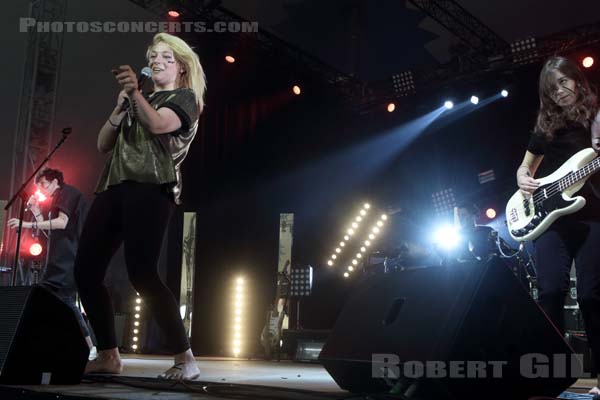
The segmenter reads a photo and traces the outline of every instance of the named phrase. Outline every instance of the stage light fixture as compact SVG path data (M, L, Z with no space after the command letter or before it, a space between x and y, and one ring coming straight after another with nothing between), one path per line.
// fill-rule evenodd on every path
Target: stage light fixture
M45 201L47 198L39 189L35 191L34 195L40 203Z
M30 245L29 251L32 256L38 256L42 253L43 249L43 247L37 242Z
M333 266L333 261L332 260L328 260L327 263L329 266Z
M239 277L235 279L234 284L235 301L233 303L233 314L232 335L233 339L232 342L232 346L231 350L235 358L241 354L242 348L241 344L242 317L242 312L244 305L242 301L243 295L245 288L245 281L243 277Z
M391 113L392 112L394 111L396 107L394 103L389 103L387 106L387 111Z
M358 224L355 222L353 222L351 226L353 226L351 227L355 229L358 228Z
M495 209L493 208L488 208L485 213L487 218L490 219L494 219L497 215L497 213Z
M348 271L352 272L354 269L354 267L352 266L348 266Z
M330 257L334 260L337 259L337 255L335 254L334 254Z
M301 93L301 89L298 85L294 85L292 90L295 95L300 95Z
M590 56L586 56L582 61L582 63L583 67L588 68L592 67L594 63L594 58Z
M344 241L345 239L346 241L350 239L351 238L347 235L345 235L344 237Z
M349 277L349 273L347 272L346 272L343 274L344 278L348 278Z
M472 104L477 105L479 102L479 98L476 96L471 96L470 100Z
M235 63L236 59L232 56L230 55L229 55L225 56L225 58L226 62L230 63L232 63L230 64Z
M363 207L368 210L369 208L370 210L370 206L371 207L369 203L365 203Z
M448 100L444 102L444 107L447 109L452 109L454 107L454 103L451 101Z
M507 97L509 93L508 91L504 89L505 90L502 90L500 94L501 94L502 97Z
M340 242L340 246L343 247L345 246L345 242L341 241L343 242Z
M444 249L448 250L454 248L458 244L460 240L460 236L455 228L451 226L442 226L435 231L434 236L434 242L439 246Z
M172 9L174 10L169 10L167 13L169 17L176 18L177 18L181 15L180 14L177 10Z
M386 214L382 214L381 219L384 221L388 219L386 218L388 218Z

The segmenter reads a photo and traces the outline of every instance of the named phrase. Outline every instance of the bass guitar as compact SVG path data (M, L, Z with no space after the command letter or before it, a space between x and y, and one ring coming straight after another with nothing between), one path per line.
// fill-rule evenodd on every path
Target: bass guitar
M581 189L589 177L600 169L600 159L595 151L591 148L587 148L575 154L553 173L543 178L539 179L540 185L532 195L519 190L509 200L506 207L506 218L509 234L517 241L525 241L537 239L556 220L561 216L574 213L583 208L586 203L585 197L573 195Z

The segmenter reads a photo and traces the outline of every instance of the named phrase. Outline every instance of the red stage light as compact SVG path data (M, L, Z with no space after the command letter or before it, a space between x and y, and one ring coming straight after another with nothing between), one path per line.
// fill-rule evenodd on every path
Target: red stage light
M43 249L40 243L34 243L30 245L29 251L32 256L37 256L41 254Z
M495 218L497 214L495 210L496 209L490 208L489 207L486 211L486 216L490 219L491 219Z
M168 15L173 18L176 18L180 16L180 13L178 11L174 10L170 10L169 12L168 10Z
M41 193L39 189L34 193L34 196L37 198L38 202L43 202L48 198L43 194Z
M396 107L394 103L389 103L387 107L387 111L391 113L392 112L394 111Z
M594 58L590 56L588 56L583 59L582 64L585 68L590 68L594 63Z
M226 57L225 55L225 60L229 63L234 63L236 61L234 57L229 55L227 55Z
M300 95L301 93L301 89L298 85L294 85L293 88L293 93L296 95Z

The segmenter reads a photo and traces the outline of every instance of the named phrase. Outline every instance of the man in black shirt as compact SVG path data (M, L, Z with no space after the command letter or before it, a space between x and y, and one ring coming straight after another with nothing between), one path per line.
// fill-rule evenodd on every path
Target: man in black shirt
M457 258L461 261L478 260L485 260L492 255L496 253L495 236L496 232L490 227L477 224L477 218L479 214L479 209L473 204L465 202L458 205L455 209L455 223L459 229L461 240Z
M73 268L80 235L87 211L87 202L81 192L74 187L65 183L62 171L48 168L38 174L35 180L36 186L42 194L51 200L49 206L42 209L36 197L32 195L28 202L28 207L36 220L29 222L23 221L22 227L28 229L37 229L48 231L47 262L40 284L46 287L73 309L79 321L87 343L92 349L92 343L87 326L75 301L76 295L76 287L73 272ZM19 219L13 218L8 221L8 227L17 228L19 224Z

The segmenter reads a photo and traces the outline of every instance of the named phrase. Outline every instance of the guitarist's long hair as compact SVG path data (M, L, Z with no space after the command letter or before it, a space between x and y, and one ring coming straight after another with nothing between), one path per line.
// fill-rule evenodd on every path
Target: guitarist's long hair
M584 75L575 62L564 57L555 56L547 60L540 74L539 83L539 90L540 106L534 131L535 133L545 137L549 141L553 140L555 133L558 129L566 127L569 121L576 122L588 129L598 109L597 97L595 92ZM574 104L568 108L564 108L555 103L551 95L555 90L555 80L552 75L552 72L557 70L575 82L575 91L576 99Z

